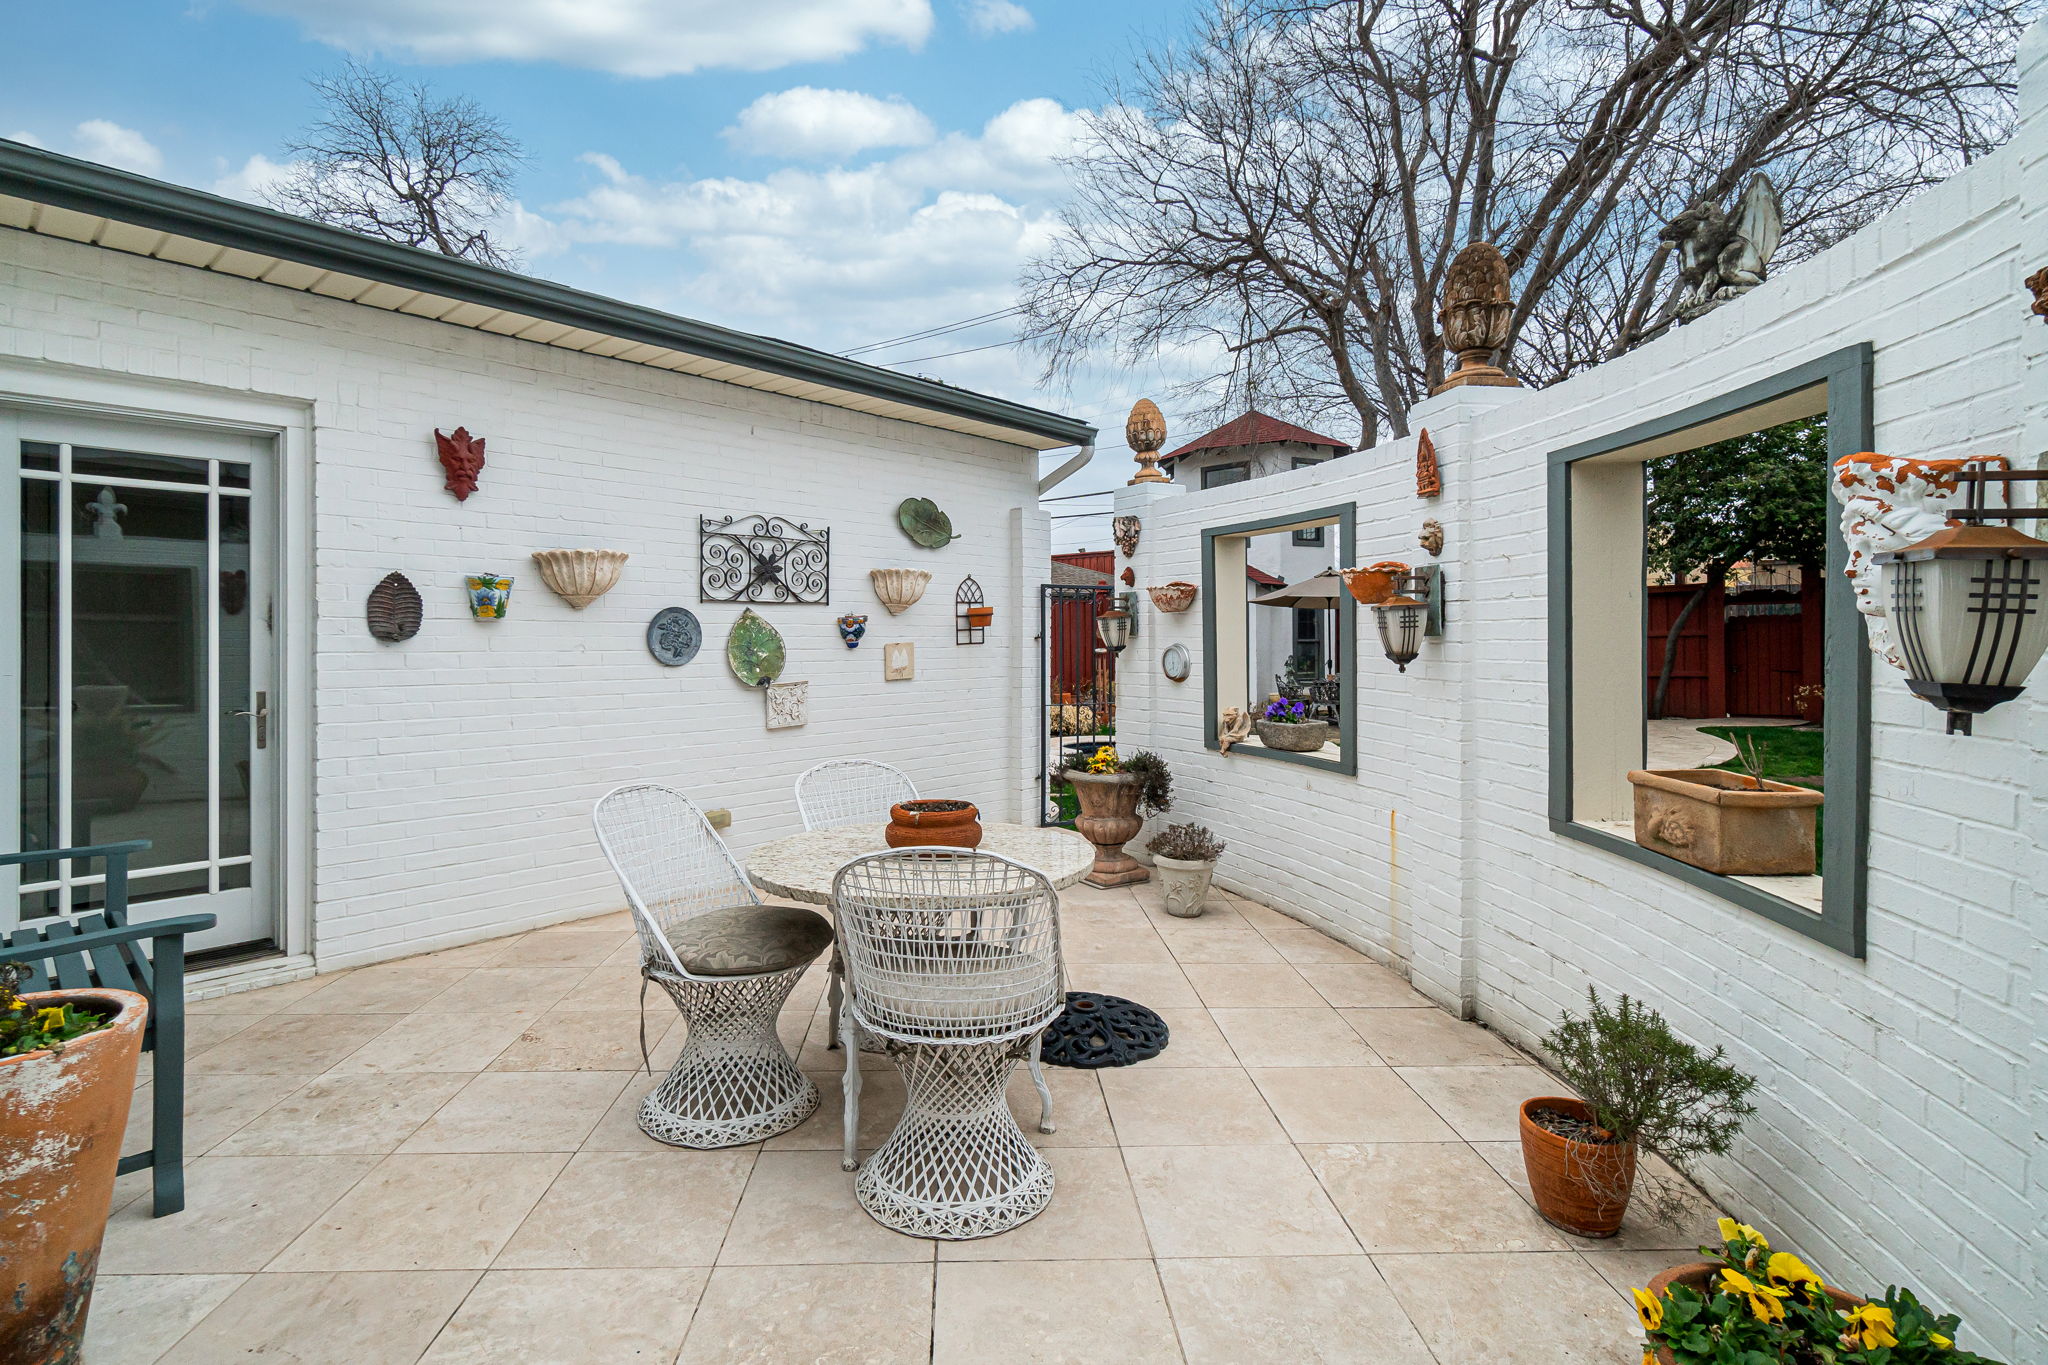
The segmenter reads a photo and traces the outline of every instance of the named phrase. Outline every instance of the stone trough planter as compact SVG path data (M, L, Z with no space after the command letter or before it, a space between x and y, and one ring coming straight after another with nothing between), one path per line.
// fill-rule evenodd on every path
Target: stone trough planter
M1268 748L1292 752L1317 752L1332 738L1333 728L1328 722L1286 723L1255 720L1254 729L1261 743Z
M1815 872L1817 813L1825 798L1820 791L1765 780L1757 787L1748 776L1722 769L1634 770L1627 775L1634 789L1634 836L1640 846L1719 875L1806 875Z

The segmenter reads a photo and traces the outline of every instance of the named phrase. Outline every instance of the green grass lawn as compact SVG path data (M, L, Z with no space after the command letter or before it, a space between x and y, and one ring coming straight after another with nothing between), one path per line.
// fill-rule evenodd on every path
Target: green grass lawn
M1823 770L1823 733L1817 729L1771 726L1702 726L1702 732L1731 741L1744 750L1753 749L1760 762L1764 779L1820 789ZM1713 766L1723 769L1745 773L1749 770L1740 757Z

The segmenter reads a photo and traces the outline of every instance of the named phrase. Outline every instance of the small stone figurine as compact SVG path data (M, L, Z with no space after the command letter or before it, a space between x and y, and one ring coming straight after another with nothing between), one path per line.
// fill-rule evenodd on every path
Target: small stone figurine
M1689 322L1746 293L1767 278L1767 267L1781 239L1783 218L1780 196L1767 174L1754 175L1742 195L1732 219L1711 201L1703 200L1681 213L1660 233L1660 239L1678 246L1680 278L1691 288L1676 308L1680 320Z

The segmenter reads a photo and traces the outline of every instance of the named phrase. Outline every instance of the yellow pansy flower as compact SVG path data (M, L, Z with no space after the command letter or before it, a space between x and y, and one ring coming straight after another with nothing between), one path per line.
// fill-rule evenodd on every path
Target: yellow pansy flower
M1851 1330L1848 1335L1857 1338L1857 1344L1864 1348L1887 1347L1897 1344L1894 1316L1889 1309L1877 1304L1866 1304L1850 1312L1848 1319Z
M66 1027L65 1006L57 1006L39 1009L35 1017L35 1027L49 1031L57 1031Z
M1766 1285L1759 1285L1737 1270L1722 1270L1723 1291L1744 1296L1754 1317L1765 1322L1781 1321L1785 1315L1781 1300L1789 1295L1789 1291Z
M1929 1332L1929 1341L1939 1349L1948 1350L1953 1348L1953 1341L1940 1333Z
M1645 1349L1641 1359L1640 1365L1661 1365L1656 1359L1654 1354L1651 1350Z
M1764 1235L1749 1225L1741 1224L1730 1218L1720 1217L1717 1226L1724 1242L1741 1240L1750 1242L1768 1250L1769 1244Z
M1786 1252L1775 1252L1770 1255L1766 1265L1766 1274L1770 1280L1783 1283L1802 1283L1820 1286L1824 1282L1796 1256Z
M1651 1331L1657 1330L1661 1325L1663 1314L1661 1299L1646 1289L1638 1288L1631 1290L1639 1320L1646 1330Z

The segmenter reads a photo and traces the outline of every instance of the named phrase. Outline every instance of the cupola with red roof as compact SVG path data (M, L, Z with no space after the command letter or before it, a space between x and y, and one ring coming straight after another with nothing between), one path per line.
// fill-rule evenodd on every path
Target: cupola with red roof
M1166 454L1160 462L1171 471L1180 459L1215 452L1243 450L1248 452L1262 447L1293 445L1317 448L1325 452L1321 459L1349 454L1354 449L1351 445L1255 410L1251 410Z

